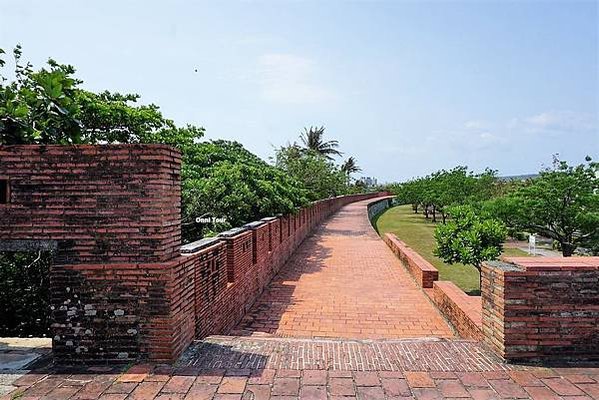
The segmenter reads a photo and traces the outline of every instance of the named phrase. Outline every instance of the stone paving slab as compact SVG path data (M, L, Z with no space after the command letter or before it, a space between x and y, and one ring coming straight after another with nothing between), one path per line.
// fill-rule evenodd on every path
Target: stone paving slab
M8 393L15 389L14 382L24 375L30 372L29 366L41 358L47 355L51 352L51 339L47 338L13 338L7 337L5 338L0 338L0 395Z
M176 365L137 364L127 370L109 366L74 369L45 369L34 371L16 381L17 390L5 396L0 396L0 400L16 399L27 400L57 399L118 400L146 399L153 400L199 400L299 400L320 399L324 400L445 399L489 399L578 400L599 399L599 368L556 368L526 367L493 363L489 370L473 369L467 358L455 363L453 371L442 371L432 365L429 369L416 370L416 364L390 363L399 366L402 370L363 370L356 364L357 369L342 369L268 368L274 364L258 365L253 368L240 357L230 358L230 354L214 351L214 346L232 346L232 352L250 348L254 351L262 346L246 338L239 341L217 337L208 339L207 346L199 344L200 352L191 352ZM403 341L402 346L408 353L398 356L403 359L407 357L427 358L432 348L423 348L418 341ZM355 349L341 345L335 351L338 359L352 359ZM475 342L457 341L456 350L461 345L476 348ZM269 343L285 341L303 342L291 339L261 340ZM205 368L220 359L220 368ZM268 349L274 354L282 348L276 346ZM454 342L438 341L435 346ZM390 341L387 345L397 345L401 342ZM358 343L363 347L369 343Z

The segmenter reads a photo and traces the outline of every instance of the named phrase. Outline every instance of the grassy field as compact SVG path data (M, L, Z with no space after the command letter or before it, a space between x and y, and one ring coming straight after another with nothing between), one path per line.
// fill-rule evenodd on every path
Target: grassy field
M435 224L425 219L422 214L414 214L410 205L404 205L391 208L379 216L375 221L375 225L380 235L389 232L394 233L403 241L419 253L439 270L440 280L448 280L452 281L468 294L479 294L479 278L478 271L474 267L461 264L456 264L450 265L445 263L440 259L432 254L435 246L434 234ZM505 249L504 254L511 256L525 256L528 254L518 249L511 248Z

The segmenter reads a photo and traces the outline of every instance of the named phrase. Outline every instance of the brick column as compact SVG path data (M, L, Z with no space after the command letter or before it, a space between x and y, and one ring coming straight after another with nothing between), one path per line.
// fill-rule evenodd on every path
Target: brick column
M485 263L482 270L482 314L484 340L502 358L512 361L562 361L599 360L599 257L541 258L507 258L503 261Z

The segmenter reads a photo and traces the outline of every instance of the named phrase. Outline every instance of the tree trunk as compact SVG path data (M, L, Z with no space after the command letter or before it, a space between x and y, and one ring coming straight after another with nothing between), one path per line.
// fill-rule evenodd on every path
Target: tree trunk
M436 208L433 204L432 211L432 216L433 214L432 222L436 223L437 222L436 219Z
M482 295L482 266L480 265L474 265L477 270L478 270L479 274L479 290Z
M413 204L412 207L415 214L419 213L418 212L418 204Z
M563 257L571 257L573 254L576 248L576 246L570 243L563 243L562 241L561 245L562 249L562 253Z
M423 211L426 219L430 218L429 217L429 213L428 206L424 206Z
M443 211L441 214L442 216L442 220L443 224L446 224L446 215Z

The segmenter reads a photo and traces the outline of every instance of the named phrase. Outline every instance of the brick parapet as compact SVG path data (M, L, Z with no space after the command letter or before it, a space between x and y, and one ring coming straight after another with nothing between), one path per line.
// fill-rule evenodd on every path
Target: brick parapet
M425 288L433 288L433 282L438 280L439 275L438 270L427 261L423 257L400 240L392 233L386 233L383 238L385 242L396 255L414 278L420 287Z
M483 336L482 327L482 309L480 296L469 296L452 282L448 281L434 281L433 288L429 296L437 307L460 335L462 337L477 340L482 340Z
M355 195L329 199L314 203L294 214L269 219L248 227L224 232L216 238L206 239L180 247L180 153L164 145L111 145L107 146L0 146L0 177L8 179L11 192L10 203L0 205L0 249L57 249L58 258L50 273L53 314L53 353L59 363L129 362L141 358L167 362L175 360L194 338L226 333L236 325L272 278L314 226L347 203L375 197L379 194Z

